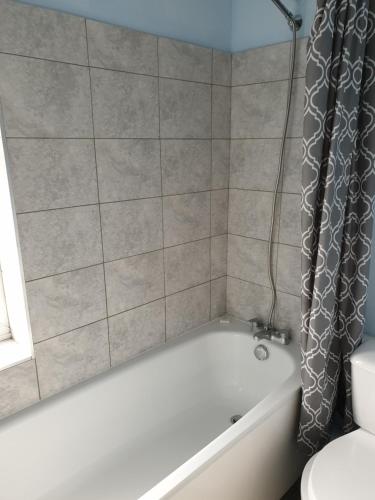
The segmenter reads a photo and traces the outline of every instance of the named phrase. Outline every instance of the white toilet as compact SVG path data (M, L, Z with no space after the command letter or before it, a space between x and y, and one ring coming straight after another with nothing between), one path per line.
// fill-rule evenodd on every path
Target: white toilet
M353 402L354 417L359 429L333 441L322 450L311 458L304 469L301 486L301 494L302 500L375 500L375 494L375 342L374 338L363 343L351 357Z

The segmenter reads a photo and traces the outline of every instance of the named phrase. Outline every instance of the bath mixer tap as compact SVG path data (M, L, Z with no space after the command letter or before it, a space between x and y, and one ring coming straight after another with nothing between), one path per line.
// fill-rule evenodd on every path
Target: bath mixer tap
M267 340L277 342L284 345L288 345L291 340L290 332L288 330L284 329L277 330L269 325L264 325L262 321L256 318L254 318L249 320L250 327L250 331L253 332L253 337L255 341L263 340Z

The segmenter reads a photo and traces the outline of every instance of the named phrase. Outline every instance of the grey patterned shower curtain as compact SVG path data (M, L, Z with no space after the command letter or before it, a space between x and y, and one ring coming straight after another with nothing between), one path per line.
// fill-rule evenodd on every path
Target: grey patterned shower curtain
M364 316L369 272L372 231L372 216L375 188L375 0L317 0L317 11L308 48L305 98L303 175L302 184L302 326L301 339L302 361L302 402L299 432L299 441L309 456L321 448L329 439L333 421L346 433L354 428L352 412L351 390L350 355L361 342L365 320Z

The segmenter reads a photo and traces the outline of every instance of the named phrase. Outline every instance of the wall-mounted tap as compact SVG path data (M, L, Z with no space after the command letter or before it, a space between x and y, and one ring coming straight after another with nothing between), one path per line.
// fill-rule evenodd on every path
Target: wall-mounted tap
M253 338L257 341L262 340L267 340L277 342L284 345L288 345L291 340L291 336L289 331L285 329L278 330L274 328L269 325L264 325L262 321L256 318L254 318L249 320L250 330L253 334Z

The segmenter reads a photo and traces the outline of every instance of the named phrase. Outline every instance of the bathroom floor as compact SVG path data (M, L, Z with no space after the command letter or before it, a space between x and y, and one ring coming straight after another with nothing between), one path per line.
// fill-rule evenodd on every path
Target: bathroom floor
M281 500L301 500L300 491L300 480L298 480L282 498Z

